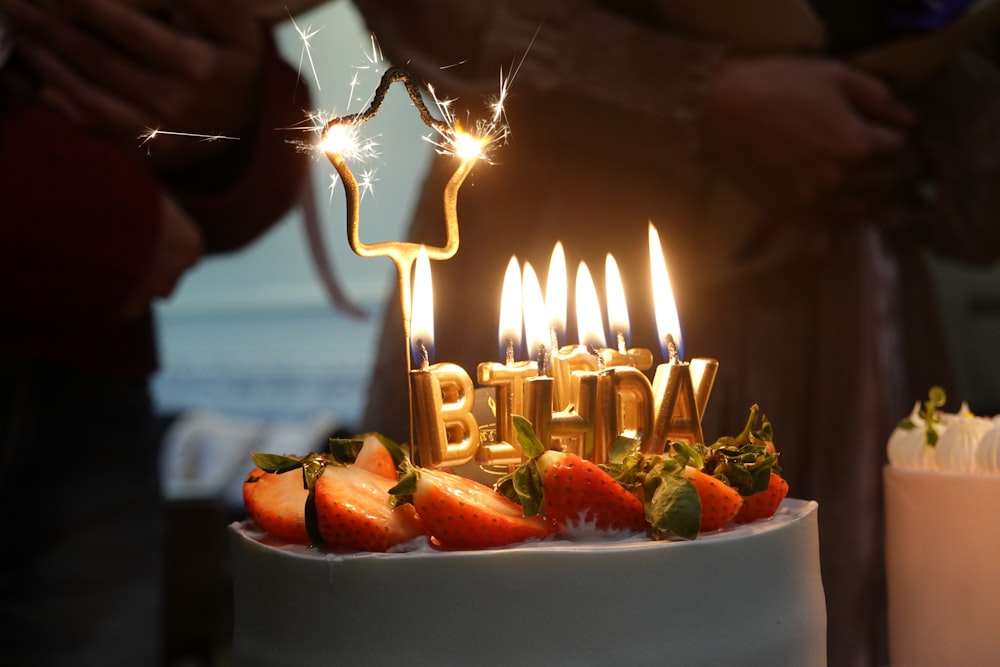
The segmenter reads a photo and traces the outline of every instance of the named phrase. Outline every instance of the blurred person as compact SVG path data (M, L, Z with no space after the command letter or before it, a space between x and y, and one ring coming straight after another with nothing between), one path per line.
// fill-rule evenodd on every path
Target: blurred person
M721 365L704 419L706 440L739 432L753 402L771 419L792 496L818 500L831 665L885 664L884 580L881 476L886 440L894 424L931 385L950 383L948 352L936 314L927 251L966 262L988 263L997 259L1000 165L991 154L1000 133L1000 80L991 43L969 48L913 89L901 91L835 57L791 52L746 53L727 40L690 37L664 13L671 3L501 0L474 3L355 0L387 58L434 85L439 96L469 107L496 94L499 71L513 78L505 108L512 134L487 165L476 166L459 195L460 248L454 259L434 263L436 357L471 369L495 356L501 280L511 254L544 274L555 242L564 243L571 277L581 259L597 272L610 251L622 268L631 317L632 345L658 351L645 236L649 220L659 229L679 310L686 357L716 357ZM389 303L363 427L407 440L407 393L399 311ZM411 241L443 243L442 192L455 164L443 156L433 163L412 221ZM560 344L575 343L575 333L567 333Z
M152 303L169 295L186 270L206 254L235 250L253 241L290 209L306 173L307 157L290 146L282 129L297 125L308 105L308 91L276 51L270 27L237 1L183 0L156 5L107 0L0 0L9 59L0 68L0 264L5 268L0 307L0 501L7 515L0 553L0 663L15 665L155 665L161 662L163 516L148 381L158 366ZM172 133L198 133L229 138L207 141ZM143 143L140 136L158 128L165 132Z

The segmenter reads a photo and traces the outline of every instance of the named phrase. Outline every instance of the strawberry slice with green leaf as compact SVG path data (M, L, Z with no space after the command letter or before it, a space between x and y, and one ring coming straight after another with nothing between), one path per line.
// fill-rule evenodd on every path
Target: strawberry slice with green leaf
M395 484L395 480L354 464L330 464L316 480L313 501L318 530L324 543L332 547L363 551L382 552L425 533L423 523L411 506L395 506L389 491Z
M303 475L301 459L267 454L253 454L256 466L244 481L242 490L245 507L248 515L260 528L276 539L289 543L307 545L311 543L305 516L305 504L310 492Z
M401 447L393 441L379 434L370 433L363 436L362 445L355 458L354 463L358 467L366 469L394 481L398 481L398 467L406 456Z
M546 537L551 533L551 526L539 516L526 517L520 505L499 494L489 486L445 471L411 467L409 471L391 491L401 504L411 503L424 522L427 530L437 545L450 549L475 549L495 547Z

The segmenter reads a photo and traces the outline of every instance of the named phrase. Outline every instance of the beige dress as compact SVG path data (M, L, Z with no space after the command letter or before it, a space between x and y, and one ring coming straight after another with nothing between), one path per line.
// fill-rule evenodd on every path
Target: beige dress
M720 370L703 423L707 440L740 431L751 403L758 403L774 424L783 470L794 496L820 502L821 557L828 606L830 665L885 664L881 476L886 440L894 424L933 383L949 384L947 352L935 316L932 288L922 253L931 248L964 260L992 261L1000 247L996 182L1000 166L984 147L997 145L1000 78L981 56L965 56L911 96L921 114L920 145L925 154L927 179L902 195L891 213L877 221L843 220L824 228L783 225L749 256L744 252L760 221L756 209L714 171L697 146L697 104L701 85L726 46L679 37L634 14L617 13L592 2L388 2L356 0L388 56L472 108L497 90L499 71L516 71L507 108L512 135L495 153L495 164L477 166L459 195L460 249L451 261L434 263L436 358L474 369L479 361L497 360L497 321L503 272L512 253L544 275L554 243L562 240L571 272L584 259L600 281L605 253L612 252L622 268L631 315L632 345L651 349L661 359L653 315L646 236L649 220L659 228L678 304L687 357L706 356L720 360ZM398 312L390 306L364 426L407 440L404 365ZM413 220L412 238L431 243L442 243L441 191L455 164L444 157L433 165Z

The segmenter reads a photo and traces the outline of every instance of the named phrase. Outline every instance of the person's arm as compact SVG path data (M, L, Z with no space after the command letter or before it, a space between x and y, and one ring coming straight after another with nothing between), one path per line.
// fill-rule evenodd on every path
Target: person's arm
M114 146L85 132L54 110L35 104L26 104L0 114L0 259L6 280L0 295L0 308L6 316L43 327L64 327L67 331L114 322L132 313L130 296L153 261L154 249L164 229L163 191L154 178ZM186 265L195 260L199 250L196 242L177 259ZM158 280L169 280L166 273Z
M13 262L35 258L26 274L39 278L25 294L8 294L13 311L34 319L119 316L140 311L149 298L167 295L183 271L199 257L203 248L218 252L245 245L281 217L293 202L307 166L307 157L286 141L300 134L282 131L299 122L309 97L292 70L279 60L269 33L254 23L248 32L234 28L229 42L220 43L169 28L116 3L87 0L65 3L75 14L76 24L17 0L0 0L0 6L19 27L19 50L43 82L43 98L50 110L32 105L4 117L4 125L17 140L3 143L4 173L20 169L5 183L11 216L4 216L4 237ZM159 137L140 149L140 133L150 128L198 128L202 122L236 140L205 143L189 137ZM222 10L206 0L185 0L176 4L198 14L205 26ZM129 84L147 77L152 83L167 78L172 96L157 95L158 85L136 97ZM171 65L165 51L177 59L185 50L204 51L202 60ZM44 191L68 177L74 178L64 197L46 198ZM86 21L103 24L107 42L95 41ZM245 58L231 52L252 43L254 56ZM153 49L142 60L125 51L129 49ZM19 168L19 155L30 153L31 159ZM83 203L77 204L74 193L84 193ZM98 62L104 73L91 72ZM231 28L216 26L221 35ZM87 131L66 116L86 125Z
M231 162L229 172L236 177L216 190L205 190L190 186L191 180L167 181L169 187L201 226L208 252L223 252L243 246L256 238L284 215L298 199L304 179L308 177L309 153L300 146L316 139L311 134L302 130L302 123L310 104L310 96L297 74L278 55L270 39L267 48L268 55L262 81L262 100L255 126L241 138L237 150L220 160ZM202 178L211 179L213 164L208 162L199 169Z
M772 216L795 215L821 204L836 213L864 214L871 197L875 197L905 175L890 169L892 158L903 149L916 116L882 81L835 60L813 56L779 56L728 57L717 69L707 86L702 109L701 134L705 149L727 176L751 195L765 213Z
M118 144L123 151L135 153L139 162L158 177L202 227L208 251L228 250L246 244L281 217L295 199L308 159L288 141L303 137L292 129L301 122L309 103L308 90L277 54L270 29L237 4L212 0L176 0L172 20L151 16L125 3L98 0L75 0L62 4L62 11L41 11L23 0L0 0L0 8L10 13L21 34L20 48L43 82L42 97L46 102ZM161 133L143 143L140 136L157 129ZM177 134L225 137L213 141Z
M696 184L710 167L720 167L764 208L780 211L838 197L837 205L860 201L849 182L861 164L877 160L900 147L910 114L879 81L834 61L806 56L749 59L737 56L722 42L691 37L664 23L655 12L645 16L632 4L626 10L607 3L499 0L489 3L408 3L404 9L382 0L361 0L357 3L389 58L405 63L469 105L496 87L500 69L512 77L509 115L514 139L524 134L605 156L611 169L619 159L627 169L642 164L681 182ZM877 170L871 178L876 184L883 175Z
M515 0L484 2L420 2L396 3L386 0L357 0L357 4L386 57L436 85L445 95L460 97L460 108L473 108L498 91L501 71L511 79L508 102L509 116L513 136L542 136L547 141L587 145L589 150L610 156L628 153L668 167L679 162L686 163L697 150L697 120L703 86L726 51L723 44L686 38L592 3Z

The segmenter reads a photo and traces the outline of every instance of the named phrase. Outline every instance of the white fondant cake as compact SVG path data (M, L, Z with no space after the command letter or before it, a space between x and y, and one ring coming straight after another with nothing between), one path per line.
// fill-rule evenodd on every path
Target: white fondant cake
M1000 530L991 513L1000 506L1000 424L971 414L965 405L957 414L936 414L933 425L936 441L929 437L917 404L905 427L896 428L888 443L889 465L884 468L890 664L905 667L974 667L1000 663L1000 634L996 630L996 619L1000 617L1000 567L996 564L1000 548Z
M885 467L886 537L890 664L903 667L977 667L1000 663L1000 634L995 627L1000 616L1000 531L993 512L1000 507L1000 475L914 471Z
M543 542L483 551L420 551L405 553L329 553L312 548L275 546L249 521L230 525L235 605L233 659L238 667L302 665L597 665L767 665L821 666L826 664L826 614L819 562L816 502L786 499L774 517L682 542L655 542L644 539L596 543Z

